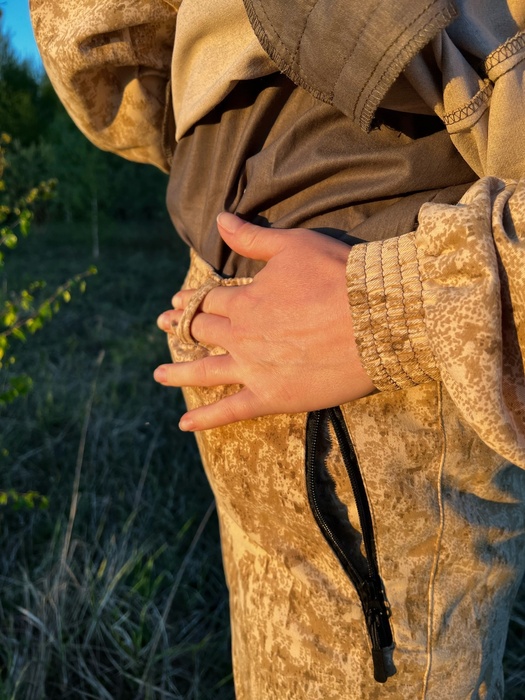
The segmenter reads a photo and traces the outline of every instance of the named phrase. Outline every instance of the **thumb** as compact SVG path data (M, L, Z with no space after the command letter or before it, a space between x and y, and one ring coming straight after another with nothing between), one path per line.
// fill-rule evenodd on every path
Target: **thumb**
M223 211L217 218L218 229L222 238L233 251L245 257L265 262L282 250L285 242L285 237L282 230L263 227L247 222L235 215Z

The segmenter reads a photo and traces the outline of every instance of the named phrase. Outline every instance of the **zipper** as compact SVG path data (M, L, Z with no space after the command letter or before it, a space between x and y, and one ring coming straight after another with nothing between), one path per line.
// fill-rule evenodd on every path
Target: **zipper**
M337 557L342 567L356 589L361 603L372 648L372 658L375 681L383 683L396 672L392 657L394 648L393 638L390 622L390 612L381 578L379 574L373 525L368 498L353 445L340 406L308 413L306 433L306 484L309 503L316 521L325 539ZM326 466L320 442L322 436L328 436L328 431L324 430L328 423L332 424L350 482L358 513L366 560L366 576L357 568L345 550L344 540L329 523L330 515L328 508L319 497L317 479L320 469Z

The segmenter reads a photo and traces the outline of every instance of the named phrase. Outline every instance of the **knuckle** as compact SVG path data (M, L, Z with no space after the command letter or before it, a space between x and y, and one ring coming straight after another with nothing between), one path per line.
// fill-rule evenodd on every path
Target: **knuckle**
M193 362L193 374L192 378L197 385L202 386L214 386L223 383L223 379L220 366L216 361L217 358L213 357L206 357Z
M262 234L266 229L262 229L258 226L247 221L239 230L237 233L242 235L244 239L243 244L248 251L255 250L260 246Z
M182 309L186 306L188 301L195 291L190 289L188 290L182 290L173 296L172 301L172 306L177 310Z
M238 287L235 291L236 293L231 295L229 303L229 307L230 317L237 316L244 313L245 308L247 305L247 297L246 292L244 287Z
M177 385L178 380L179 376L179 368L176 364L165 365L165 380L167 384L173 385Z
M196 363L196 378L198 383L202 386L206 386L213 381L213 372L210 367L209 363L206 357Z
M203 324L203 314L200 312L196 313L191 321L190 328L191 335L198 341L202 340Z
M238 229L238 233L252 237L256 236L260 228L255 224L249 221L245 221Z
M212 309L214 308L215 297L214 293L216 290L212 288L207 294L201 302L200 307L201 311L205 313L212 313Z
M222 417L227 423L231 423L235 422L239 420L237 409L237 401L233 398L229 401L222 402Z

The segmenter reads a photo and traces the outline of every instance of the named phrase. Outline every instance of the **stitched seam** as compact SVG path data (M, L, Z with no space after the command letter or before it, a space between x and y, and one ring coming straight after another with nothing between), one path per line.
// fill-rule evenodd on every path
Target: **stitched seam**
M470 101L461 107L443 115L442 119L446 126L450 126L459 122L475 113L483 104L487 105L493 92L493 85L489 80L485 80L482 88L472 97Z
M400 36L412 26L416 22L420 19L420 18L428 9L434 5L437 0L432 0L412 21L410 24L403 28L400 32L387 48L384 50L383 55L386 55L393 45L398 41ZM373 70L370 74L368 79L363 86L359 94L355 104L354 109L353 115L355 120L356 114L357 105L361 96L365 89L365 88L372 76L374 71ZM390 69L385 69L379 80L376 85L380 82L386 73ZM410 43L415 40L414 36ZM421 32L424 33L426 28Z
M517 61L504 70L496 77L494 82L495 82L499 79L504 75L505 75L525 60L525 54L523 54Z
M399 242L396 248L396 254L397 262L400 272L400 283L401 293L402 313L403 321L407 334L408 343L411 351L412 358L411 358L417 370L422 371L419 365L411 335L409 321L407 311L406 296L405 292L406 292L403 276L403 270L401 260L400 247ZM411 374L410 377L414 383L418 383ZM414 315L417 323L417 311Z
M333 88L332 95L335 90L336 85L337 85L346 66L351 59L352 59L359 44L359 38L364 32L367 28L371 20L376 13L378 9L380 4L380 0L378 0L377 5L373 8L372 12L364 22L357 32L357 37L355 41L352 49L350 53L343 60L342 66L333 84Z
M442 383L437 383L438 398L439 418L442 437L442 450L438 476L437 488L439 511L439 523L438 534L435 546L433 564L429 579L428 596L427 637L427 664L423 684L422 700L426 699L427 695L432 664L432 641L434 621L434 607L435 583L436 581L444 529L443 484L443 478L444 466L446 455L446 436L443 418Z
M431 19L428 24L406 43L397 56L389 66L387 66L377 81L369 96L363 109L359 120L362 128L366 128L373 114L383 95L378 89L384 78L390 72L399 74L403 68L404 56L410 55L411 47L432 30L435 22L440 17L446 19L450 19L456 16L455 11L449 7L444 10L439 10ZM392 43L387 47L383 53L384 56L392 47L396 43L403 32L410 28L437 0L433 0L408 26L403 29ZM363 85L357 98L354 105L353 118L355 122L356 119L357 106L362 95L373 75L377 67L377 65Z
M364 120L369 121L372 117L373 113L383 96L378 87L383 81L386 74L391 71L397 75L402 71L404 63L406 59L402 58L408 54L410 59L411 47L432 30L434 21L441 16L446 19L454 17L455 13L448 9L435 13L430 23L416 34L400 51L396 59L383 72L377 81L375 86L372 90L361 116L361 124ZM422 13L413 21L415 22L424 13ZM368 83L368 80L363 87L362 92L364 91L365 87ZM356 109L359 100L356 101ZM371 72L369 80L373 74ZM387 50L391 48L392 44Z
M253 7L253 3L247 4L247 0L244 0L247 14L253 29L260 43L270 58L285 75L293 82L304 89L315 98L328 104L333 105L333 94L325 93L318 89L311 86L302 73L300 67L295 71L288 62L290 54L286 46L283 42L279 34L273 25L264 7L260 8L268 21L276 37L280 48L286 59L278 52L276 48L270 40Z
M283 42L278 32L274 26L265 8L264 4L259 3L259 6L267 20L269 24L277 38L280 46L283 50L285 54L290 54L286 46ZM250 21L256 22L261 32L266 36L262 26L253 8L253 4L251 2L248 10L248 14Z
M295 63L297 55L299 51L308 23L311 14L317 5L319 0L314 0L312 5L305 18L304 24L294 51L292 55L292 62Z
M503 44L488 55L484 63L485 69L487 73L500 63L516 54L525 47L525 31L523 30L514 36L506 40Z

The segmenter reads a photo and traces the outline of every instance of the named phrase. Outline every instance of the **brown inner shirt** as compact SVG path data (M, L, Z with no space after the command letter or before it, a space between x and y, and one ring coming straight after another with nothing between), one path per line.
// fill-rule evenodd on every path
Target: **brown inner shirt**
M167 201L171 217L181 237L220 273L227 275L253 275L261 265L240 258L226 247L218 235L215 220L219 211L228 210L259 224L282 228L309 227L351 242L376 240L399 235L415 229L419 207L430 200L456 204L475 176L456 150L436 117L404 114L388 110L380 110L377 128L366 134L335 108L319 101L278 72L261 78L239 82L222 101L178 140L173 158Z

